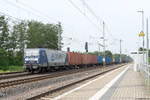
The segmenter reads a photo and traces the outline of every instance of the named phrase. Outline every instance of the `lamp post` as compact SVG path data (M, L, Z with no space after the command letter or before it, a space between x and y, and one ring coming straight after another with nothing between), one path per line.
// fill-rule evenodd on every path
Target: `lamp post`
M143 10L139 11L136 11L142 14L142 26L141 27L142 29L139 35L139 36L143 37L143 64L144 62L144 11Z
M146 27L147 39L147 63L149 66L149 38L148 25L148 19L147 17L146 23Z
M105 45L105 22L103 20L103 50L104 54L103 57L104 55L103 62L103 66L105 66L105 48L106 50Z

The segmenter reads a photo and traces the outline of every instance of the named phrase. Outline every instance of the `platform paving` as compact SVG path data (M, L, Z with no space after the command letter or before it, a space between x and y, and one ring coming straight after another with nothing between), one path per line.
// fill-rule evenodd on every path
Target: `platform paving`
M127 72L117 84L112 87L109 91L113 90L112 91L112 94L110 98L110 100L150 100L150 94L147 87L145 85L144 80L141 74L138 72L133 71L133 67L131 66Z
M150 96L148 90L144 84L144 80L139 72L134 72L133 69L133 65L131 64L120 68L113 71L100 76L95 79L91 80L87 83L82 85L83 86L77 87L77 88L60 95L56 97L50 98L44 98L42 99L49 100L150 100ZM121 73L123 74L117 79L115 81L114 79L118 77ZM98 98L93 98L94 96L98 96ZM113 82L115 83L111 85L108 83L113 83ZM125 72L123 73L122 72ZM99 93L101 94L98 94Z

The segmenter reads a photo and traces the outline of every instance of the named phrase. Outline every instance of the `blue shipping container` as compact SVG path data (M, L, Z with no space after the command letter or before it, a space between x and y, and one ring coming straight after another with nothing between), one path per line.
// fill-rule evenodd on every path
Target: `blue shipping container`
M103 57L101 56L97 56L97 58L98 64L102 64L103 62Z
M107 56L106 58L105 56L105 63L107 64L111 64L112 62L112 58L111 58Z

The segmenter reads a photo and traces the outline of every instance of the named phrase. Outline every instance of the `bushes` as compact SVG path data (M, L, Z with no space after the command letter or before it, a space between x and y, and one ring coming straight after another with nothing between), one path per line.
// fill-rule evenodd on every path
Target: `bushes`
M5 51L4 49L0 49L0 70L13 70L17 69L15 70L21 69L23 68L18 68L18 66L22 66L23 64L23 59L22 61L23 56L21 55L24 55L20 52L16 52L15 56L14 53L13 53L10 51Z
M10 71L8 72L17 71L23 71L23 67L21 66L0 66L0 71L5 71L3 72L8 71L6 72Z
M21 66L23 65L23 53L21 52L17 52L15 57L14 60L15 58L14 65Z
M9 59L8 54L5 50L1 49L0 50L0 66L8 66L9 64Z

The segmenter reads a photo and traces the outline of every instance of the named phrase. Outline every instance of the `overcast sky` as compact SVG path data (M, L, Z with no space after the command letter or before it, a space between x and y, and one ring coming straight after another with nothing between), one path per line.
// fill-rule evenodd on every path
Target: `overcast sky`
M70 0L0 0L0 12L2 12L21 19L32 19L41 21L49 23L58 23L59 20L62 24L63 28L63 32L62 36L65 38L63 39L64 45L63 50L66 50L67 47L71 47L71 51L85 51L84 49L84 45L86 41L89 42L89 51L94 51L98 50L98 46L97 43L98 41L102 43L98 38L102 36L102 21L105 21L106 25L105 31L106 35L106 48L112 51L112 52L119 53L119 39L123 40L122 44L122 48L124 53L134 51L137 49L138 32L140 32L141 28L141 14L136 12L139 10L144 10L145 19L150 17L150 12L149 14L150 6L149 7L150 2L147 0L85 0L85 1L95 13L98 16L99 20L96 19L88 10L85 5L81 2L83 0L72 0L73 3L79 8L80 8L85 15L85 16L78 11L69 1ZM30 9L33 8L42 13L39 13ZM90 18L90 21L86 18ZM102 51L102 46L101 49Z

